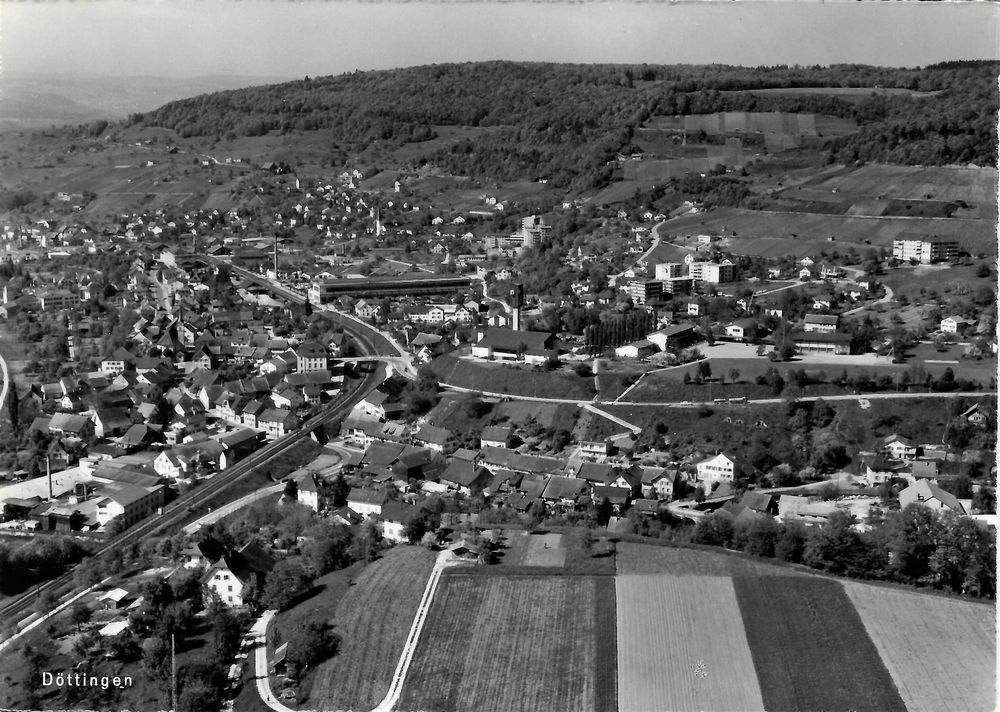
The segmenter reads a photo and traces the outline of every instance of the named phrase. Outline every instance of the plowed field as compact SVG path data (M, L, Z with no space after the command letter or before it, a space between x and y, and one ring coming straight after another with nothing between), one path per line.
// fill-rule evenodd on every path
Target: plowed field
M443 577L414 656L397 709L490 712L606 712L615 708L615 591L612 577L473 576L450 574Z
M894 681L909 712L935 712L947 710L972 712L994 710L996 702L996 611L994 606L857 583L847 582L845 588Z

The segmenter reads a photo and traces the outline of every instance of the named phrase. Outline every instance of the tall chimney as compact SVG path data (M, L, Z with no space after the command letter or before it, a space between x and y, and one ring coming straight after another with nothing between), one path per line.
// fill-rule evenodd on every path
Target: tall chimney
M51 472L50 465L50 459L47 455L46 460L46 467L48 483L49 501L53 500L53 489Z

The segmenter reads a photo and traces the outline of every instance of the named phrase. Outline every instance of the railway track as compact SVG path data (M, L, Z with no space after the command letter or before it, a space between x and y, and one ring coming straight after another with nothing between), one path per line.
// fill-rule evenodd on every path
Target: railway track
M143 520L120 534L96 551L93 556L99 557L114 549L120 549L178 524L204 503L223 492L253 470L269 463L307 437L318 427L346 415L357 402L379 384L378 369L368 373L348 391L342 394L322 412L307 420L299 430L256 451L250 459L236 464L220 473L204 484L178 497L159 515ZM29 615L37 599L46 592L54 592L59 600L83 591L86 587L74 583L74 573L72 569L65 573L41 584L0 606L0 623L20 622ZM380 355L372 340L364 333L355 329L346 329L357 343L359 352L366 355ZM59 592L68 586L72 587L68 591Z

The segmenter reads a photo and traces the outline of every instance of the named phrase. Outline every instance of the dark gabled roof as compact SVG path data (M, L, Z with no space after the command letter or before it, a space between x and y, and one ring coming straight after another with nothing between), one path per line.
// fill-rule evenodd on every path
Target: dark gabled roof
M396 501L391 501L383 505L380 517L383 521L396 522L406 524L423 511L421 508Z
M507 441L510 437L513 431L511 426L495 426L488 426L483 429L480 435L480 440L503 441Z
M418 429L414 435L414 439L431 444L444 446L452 436L452 433L446 429L427 424L423 424Z
M839 315L832 315L814 314L810 313L805 316L805 323L810 324L816 324L837 326L839 319Z
M363 465L374 465L389 466L396 462L405 449L405 445L401 443L374 442L366 451L362 460ZM377 426L380 424L373 424Z
M197 543L197 547L203 557L214 564L224 555L226 550L224 545L212 536L208 535Z
M489 446L480 450L485 463L523 472L546 473L552 473L561 471L563 462L555 458L541 456L527 455L504 448Z
M483 337L475 346L485 348L492 348L497 351L516 352L519 346L523 344L527 353L536 354L543 354L553 348L555 339L551 333L526 331L515 331L507 329L493 329L486 331Z
M385 492L366 488L352 488L347 498L348 503L352 502L357 503L381 506L386 503L387 496Z
M542 499L574 499L587 490L587 483L585 480L573 477L553 476L549 478L542 493Z
M611 504L626 504L631 492L629 488L601 485L595 485L592 490L592 495L595 501L603 501L606 497Z
M747 490L743 495L740 501L741 505L757 512L766 512L770 509L774 508L776 503L774 495L752 490Z
M461 487L484 486L491 478L490 471L484 467L475 465L471 462L459 460L452 460L447 467L439 476L440 481L454 484Z

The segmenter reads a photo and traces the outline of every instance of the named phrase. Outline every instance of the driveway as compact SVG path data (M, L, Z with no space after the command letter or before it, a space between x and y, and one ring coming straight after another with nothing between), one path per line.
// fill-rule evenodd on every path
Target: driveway
M257 644L255 651L255 675L258 692L261 698L269 707L277 712L301 712L285 705L273 695L270 685L267 656L266 633L268 626L276 613L276 610L268 610L257 620L251 628L250 633Z

